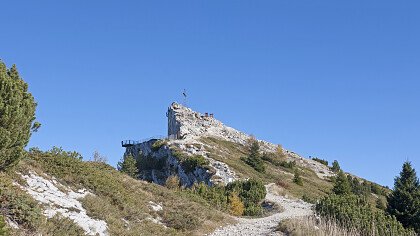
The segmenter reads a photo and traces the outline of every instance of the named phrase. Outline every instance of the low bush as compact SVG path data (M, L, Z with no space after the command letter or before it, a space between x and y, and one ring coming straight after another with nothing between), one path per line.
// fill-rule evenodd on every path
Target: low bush
M328 161L326 160L314 157L314 158L311 159L315 161L316 161L326 166L328 166Z
M238 193L238 195L241 199L245 206L244 214L250 216L255 216L262 215L263 211L261 206L261 202L265 197L267 192L264 184L260 181L253 179L245 181L237 181L230 183L226 186L226 192L230 193L233 192ZM255 209L260 207L260 210Z
M76 236L85 235L85 231L72 220L68 218L62 217L61 215L57 215L52 218L47 220L47 222L45 228L42 233L44 235L57 235Z
M296 166L296 161L286 161L285 156L277 153L264 153L261 157L261 159L270 163L278 167L283 167L287 169L293 170Z
M301 186L303 186L303 180L300 174L300 171L296 169L294 173L294 175L293 182L298 185Z
M152 145L151 147L152 151L158 151L161 147L166 145L167 143L167 141L163 139L159 139L161 140L156 140Z
M286 162L288 161L283 161L279 163L279 166L281 166L285 168L292 169L294 169L295 168L297 164L296 165L296 161L292 161Z
M302 196L302 200L309 203L315 204L317 203L317 199L314 198L309 196L310 195L305 194Z
M261 206L262 201L266 195L266 191L265 187L261 181L251 179L244 181L235 181L225 186L214 186L210 187L203 183L197 184L192 187L194 188L183 190L199 196L206 200L209 204L219 210L229 212L232 205L229 198L233 195L237 195L244 206L243 214L250 216L258 216L262 215L264 210Z
M203 156L199 155L193 155L195 156L188 157L181 161L181 164L185 172L193 172L196 168L197 167L203 167L209 164L209 161L204 158Z
M12 180L4 173L0 173L0 215L7 215L12 221L17 223L22 226L26 229L33 231L38 228L42 224L43 218L41 210L37 202L17 186L13 185Z
M76 189L84 188L93 193L80 200L88 215L96 219L105 220L108 224L108 231L110 235L177 235L175 229L191 233L191 231L203 229L204 222L219 222L224 219L213 207L203 204L203 200L195 199L180 193L171 191L164 187L132 179L116 170L107 164L94 162L84 162L75 158L69 158L64 155L53 156L42 152L36 152L31 154L24 164L32 169L39 170L57 178L62 183ZM158 212L153 211L149 206L150 201L162 203L163 210ZM151 216L155 217L160 216L167 228L148 220ZM36 204L32 209L38 209ZM124 226L129 223L129 227Z
M315 209L317 214L326 219L335 221L340 227L348 229L354 229L358 231L359 235L411 235L415 235L413 231L404 228L395 218L385 214L383 211L374 210L374 207L369 204L365 199L354 195L338 195L332 194L323 199L316 205Z
M8 231L6 227L6 224L4 220L3 215L0 214L0 236L4 236L8 235Z

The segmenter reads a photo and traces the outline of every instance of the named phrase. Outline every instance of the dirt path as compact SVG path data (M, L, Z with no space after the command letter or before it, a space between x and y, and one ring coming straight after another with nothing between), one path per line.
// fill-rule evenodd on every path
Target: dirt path
M285 219L298 217L302 216L306 216L312 214L311 206L312 205L301 200L295 200L280 196L274 193L273 188L274 184L270 184L266 185L267 191L266 200L276 203L280 205L284 208L283 212L274 214L270 216L262 218L251 219L237 218L238 223L234 225L229 225L225 227L217 229L216 231L211 234L211 236L226 236L224 235L235 236L243 235L250 236L275 235L274 231L277 226L279 222Z

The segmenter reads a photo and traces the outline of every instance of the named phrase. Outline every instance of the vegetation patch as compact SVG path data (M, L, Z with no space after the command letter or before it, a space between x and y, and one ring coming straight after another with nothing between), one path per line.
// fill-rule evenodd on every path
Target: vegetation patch
M21 164L27 168L36 169L49 174L64 182L67 186L72 186L76 189L86 188L96 195L87 195L82 201L83 206L91 217L106 221L108 225L109 235L177 235L179 230L189 233L198 231L207 233L215 228L225 217L218 212L213 207L203 204L202 200L189 197L161 186L133 179L127 175L116 170L107 164L95 162L84 162L76 158L72 158L65 155L54 156L49 152L36 151L29 154L30 158ZM149 201L162 203L163 211L155 212L149 208ZM168 225L168 229L149 220L152 217L160 217L163 223ZM176 213L183 218L176 220ZM185 224L188 220L192 224Z
M328 166L328 161L326 160L314 157L314 158L311 159L315 161L316 161L326 166Z
M327 220L334 220L339 227L348 229L349 230L356 230L361 235L415 235L414 231L404 228L402 224L393 217L385 214L383 211L374 210L374 208L364 199L355 195L335 195L333 194L321 200L316 206L316 213Z
M265 212L261 205L266 195L266 191L265 187L261 181L251 179L246 181L235 181L225 186L215 186L209 187L203 183L197 184L190 189L185 189L184 191L201 197L210 205L220 210L231 213L235 215L260 216Z
M198 155L193 155L195 156L188 157L184 159L181 163L181 164L183 168L187 173L192 172L198 167L203 167L208 165L209 163L210 162L203 157L204 156Z
M157 151L163 146L167 145L167 140L163 139L162 139L155 141L152 145L151 147L152 151Z

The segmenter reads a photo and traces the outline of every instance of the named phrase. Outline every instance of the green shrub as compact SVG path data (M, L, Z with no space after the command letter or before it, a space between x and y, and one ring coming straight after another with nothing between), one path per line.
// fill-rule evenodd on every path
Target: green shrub
M199 155L193 155L195 156L185 158L185 159L181 161L181 164L186 173L193 172L196 168L197 167L201 167L205 166L209 164L209 161L204 158L203 156Z
M337 222L339 226L350 229L357 229L361 235L385 235L414 235L413 231L405 229L395 218L385 214L383 211L377 211L364 199L355 195L337 195L333 194L324 198L316 205L315 210L320 216Z
M62 216L57 214L52 218L47 220L46 226L41 230L44 236L45 235L57 235L76 236L85 235L85 234L84 230L73 221L68 218Z
M8 178L5 173L0 173L0 207L1 211L0 214L2 213L9 216L11 220L21 225L25 228L30 230L34 230L38 228L42 223L43 216L39 207L38 203L22 190L18 187L13 185L11 179Z
M229 197L233 195L237 195L245 207L244 211L244 215L255 216L262 215L263 211L261 204L266 195L266 191L265 187L261 181L252 179L244 181L235 181L224 186L208 186L203 183L196 184L190 189L185 189L184 191L197 195L201 197L205 200L212 206L219 210L229 212L230 210Z
M4 236L8 235L8 231L6 227L6 224L4 220L3 215L0 214L0 236Z
M244 211L244 215L249 216L262 216L264 212L264 209L260 206L262 205L249 204L251 205L246 206Z
M289 162L287 161L283 161L279 163L279 166L281 166L285 168L292 169L294 169L295 168L297 164L296 165L296 161L289 161Z
M210 187L202 182L198 184L195 184L191 189L187 189L184 191L188 191L201 197L209 203L209 205L210 205L219 210L226 211L228 206L228 196L227 194L224 186L212 186Z
M266 188L262 182L254 179L250 179L246 181L235 181L226 185L226 192L229 193L233 192L238 193L238 195L241 199L245 206L244 215L255 216L261 215L263 209L260 204L263 199L265 198L266 194ZM254 209L260 207L261 211ZM250 208L250 210L246 209Z
M332 171L336 173L338 173L341 169L339 164L337 160L334 160L332 164L331 171Z
M126 155L124 155L124 156L121 160L117 165L117 169L121 172L122 172L128 175L133 178L137 178L138 177L138 173L137 162L134 157L130 154Z
M31 128L32 124L35 119L35 114L36 104L32 95L28 90L28 86L21 78L14 64L9 70L4 63L0 60L0 143L0 171L16 165L25 154L24 148L27 144L31 135ZM32 127L36 130L39 126L39 123L36 123L37 127Z
M83 207L87 210L87 214L93 218L103 220L108 223L108 231L110 235L177 235L175 228L180 230L189 231L200 229L205 221L211 224L222 221L225 217L217 213L216 210L205 203L202 199L194 198L178 192L174 192L164 187L129 178L112 167L103 163L91 162L84 162L79 159L48 155L42 152L33 152L28 160L24 160L29 165L59 179L64 184L71 186L75 189L84 188L88 189L95 195L88 195L81 200ZM167 223L168 229L162 226L154 223L146 219L152 215L154 217L161 216L163 223ZM158 212L152 211L148 205L150 201L162 203L163 210ZM129 227L126 227L125 221L128 221Z
M350 194L351 190L351 187L347 177L344 172L340 170L334 180L334 186L332 190L334 194L341 195Z
M161 147L166 145L167 143L167 141L163 139L159 140L157 140L152 144L151 149L153 151L158 151Z
M303 186L303 180L300 174L300 171L296 169L294 173L294 175L293 182L298 185Z
M302 196L302 200L306 202L314 204L317 203L317 199L314 198L309 196L310 195L305 194Z
M81 160L83 159L82 155L80 153L73 151L64 151L62 147L58 147L54 146L51 150L47 151L46 154L49 154L53 156L69 158L73 158Z
M316 158L312 158L312 160L316 161L324 165L328 166L328 161L323 159L318 158L314 157Z
M254 139L251 139L247 142L249 142L249 155L246 157L241 158L244 162L253 168L257 171L261 173L264 173L265 171L265 166L261 156L259 152L260 147L258 141Z

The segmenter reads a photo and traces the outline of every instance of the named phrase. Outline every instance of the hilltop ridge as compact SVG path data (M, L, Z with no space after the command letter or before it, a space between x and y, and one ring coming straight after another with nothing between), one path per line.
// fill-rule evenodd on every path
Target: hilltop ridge
M168 139L164 141L160 142L162 148L156 149L156 140L151 140L131 146L126 149L126 154L131 154L140 160L142 156L148 156L157 161L161 162L160 168L152 168L142 171L142 178L156 183L163 184L169 176L174 175L179 176L183 184L190 186L195 182L203 181L209 184L218 183L228 183L240 178L237 174L237 170L228 165L224 160L215 158L214 150L220 148L209 142L211 139L234 144L243 149L253 137L253 136L237 130L224 124L213 116L213 114L201 113L193 110L178 103L174 102L168 108L166 115L168 119ZM298 165L313 170L319 178L327 178L334 175L332 171L326 166L318 162L303 157L294 152L288 150L279 145L262 140L258 140L260 147L261 153L273 153L280 152L284 153L284 161L296 163ZM193 171L188 173L183 169L181 163L176 156L177 153L183 153L187 156L201 155L208 161L208 168L204 169L199 166ZM243 151L241 155L246 155Z

